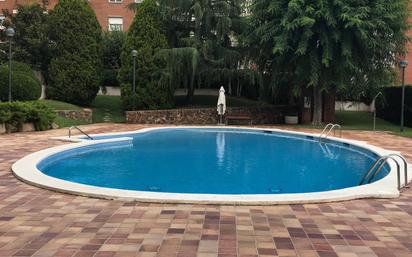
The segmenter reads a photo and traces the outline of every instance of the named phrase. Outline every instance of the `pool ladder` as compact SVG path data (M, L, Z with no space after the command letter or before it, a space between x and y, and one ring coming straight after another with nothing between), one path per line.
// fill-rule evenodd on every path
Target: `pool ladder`
M393 154L386 155L381 157L377 160L375 162L368 171L363 177L359 184L360 185L364 184L364 182L370 183L377 174L381 171L384 166L388 161L388 160L392 160L395 162L397 169L397 182L398 190L403 189L401 188L407 187L408 181L408 165L406 160L402 155L393 153ZM400 159L403 163L404 167L404 182L403 187L401 183L400 164Z
M82 130L76 126L72 126L69 128L68 137L71 138L72 130L75 129L76 129L80 132L86 136L91 140L94 140L92 137Z
M338 124L337 124L330 123L326 125L323 130L319 136L319 143L323 142L322 141L322 139L327 139L327 138L332 131L333 131L335 137L336 133L336 129L339 129L339 137L342 137L342 130L340 125Z

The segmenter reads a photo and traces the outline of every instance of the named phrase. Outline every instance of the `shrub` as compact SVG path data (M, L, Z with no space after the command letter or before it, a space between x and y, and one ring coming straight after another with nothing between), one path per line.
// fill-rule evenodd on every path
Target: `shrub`
M39 80L38 80L29 66L23 63L17 62L12 62L12 100L23 101L32 100L36 100L40 97L41 93L41 84ZM9 73L8 64L0 65L0 101L8 101L9 87L9 78L8 80Z
M171 94L167 93L163 88L154 84L150 86L142 88L136 88L136 96L133 96L131 86L130 84L122 84L121 89L122 107L124 110L143 109L169 109L173 107L173 99L170 100Z
M55 118L55 114L51 108L44 104L37 101L31 102L14 102L0 103L0 122L8 124L14 127L18 127L26 122L33 122L35 126L36 130L45 130L49 129L51 125Z
M386 87L383 91L384 96L382 101L379 97L376 104L377 112L377 116L389 121L396 123L400 122L401 105L402 87ZM412 127L412 86L405 86L405 111L404 116L405 120L404 121L406 126Z
M101 34L101 29L94 12L89 5L87 1L79 0L60 0L51 13L49 18L51 26L50 29L50 38L54 46L52 50L52 59L49 66L49 82L47 94L49 98L79 105L89 105L97 94L99 87L101 64L100 48Z
M160 63L156 60L155 55L159 50L168 47L165 35L161 31L161 25L159 19L160 15L159 8L154 0L145 0L140 5L132 24L128 32L125 42L122 49L121 60L122 67L119 71L119 79L124 86L122 92L123 108L129 109L134 106L129 104L133 98L131 95L132 91L130 90L132 82L133 66L131 52L134 48L138 52L136 60L137 66L136 75L137 101L139 108L150 109L155 109L164 106L170 106L173 102L173 97L165 95L170 94L168 89L157 86L157 80L154 76L160 69Z

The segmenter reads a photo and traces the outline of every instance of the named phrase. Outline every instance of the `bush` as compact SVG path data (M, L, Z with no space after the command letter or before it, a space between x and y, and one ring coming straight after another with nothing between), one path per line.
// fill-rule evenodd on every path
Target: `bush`
M23 63L17 62L12 62L12 100L23 101L36 100L40 97L41 93L41 84L39 80L38 80L29 66ZM8 80L9 73L8 64L4 64L0 66L0 101L8 101L9 87L9 78Z
M376 107L377 109L377 116L389 121L396 123L400 123L401 103L402 91L402 87L386 87L383 91L383 101L381 97L377 99ZM405 86L405 107L404 118L405 118L404 122L405 126L412 127L412 86Z
M54 46L52 50L52 59L49 66L49 82L47 94L49 98L79 105L90 105L97 94L99 87L101 64L100 46L101 36L101 29L94 12L86 1L80 0L60 0L51 13L49 18L51 26L50 29L50 38Z
M161 25L159 20L160 12L155 0L144 0L140 5L132 24L128 32L125 42L122 49L121 60L122 67L119 71L119 81L129 86L123 86L122 94L123 106L126 110L134 106L129 104L134 102L132 97L130 88L132 83L133 73L133 66L131 52L133 49L137 50L136 66L137 66L136 72L137 104L138 108L150 109L154 109L172 105L173 101L173 95L167 96L171 92L166 88L162 88L157 85L157 80L154 75L160 70L160 63L155 57L156 53L160 50L168 47L165 35L161 31Z
M122 110L145 109L169 109L173 107L173 99L170 99L171 95L165 91L162 87L154 85L142 88L136 88L136 96L133 96L131 86L130 84L122 84L121 87Z
M0 122L8 124L14 127L18 127L26 122L30 122L34 123L36 130L45 130L49 129L51 125L55 118L55 114L51 108L44 104L37 101L31 102L14 102L0 103Z

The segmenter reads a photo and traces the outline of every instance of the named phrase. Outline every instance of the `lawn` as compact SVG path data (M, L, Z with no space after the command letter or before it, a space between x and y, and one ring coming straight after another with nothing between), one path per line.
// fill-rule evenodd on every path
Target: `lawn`
M99 95L95 99L90 107L93 111L93 123L112 122L124 122L125 118L121 109L121 104L120 97L116 96L104 96ZM55 110L81 110L82 107L75 105L63 102L52 100L42 100L44 103ZM59 127L69 127L75 125L80 125L89 124L85 121L82 121L70 119L68 118L58 117L54 120Z
M340 111L339 111L336 111L336 123L342 125L342 129L355 130L373 130L373 113L365 112ZM381 131L386 131L402 136L408 137L412 137L412 128L405 128L403 133L400 132L400 128L399 124L395 124L379 118L376 118L376 130Z
M115 122L117 123L125 121L125 117L122 110L121 105L121 100L119 96L111 96L97 95L91 106L93 110L93 123L111 122Z
M50 107L56 110L80 110L83 108L69 103L53 100L40 100L44 103Z

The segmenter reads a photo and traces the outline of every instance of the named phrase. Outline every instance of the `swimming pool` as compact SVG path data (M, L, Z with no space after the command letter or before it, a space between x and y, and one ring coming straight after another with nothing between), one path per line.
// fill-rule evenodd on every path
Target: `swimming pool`
M336 139L320 143L315 135L266 129L248 129L211 127L205 128L190 127L176 128L149 129L126 133L93 136L95 140L86 140L71 147L65 146L58 147L35 159L35 173L48 180L39 183L39 179L32 180L17 172L18 167L13 169L17 176L32 183L55 189L57 183L59 190L109 198L127 198L152 201L207 202L226 203L233 202L260 203L301 202L345 199L384 195L393 197L397 195L396 183L392 183L391 168L388 164L371 184L357 186L365 173L384 150L358 142ZM353 189L358 189L359 193L354 193Z

